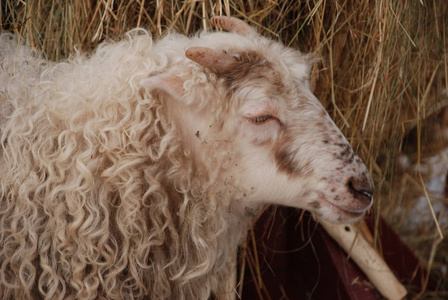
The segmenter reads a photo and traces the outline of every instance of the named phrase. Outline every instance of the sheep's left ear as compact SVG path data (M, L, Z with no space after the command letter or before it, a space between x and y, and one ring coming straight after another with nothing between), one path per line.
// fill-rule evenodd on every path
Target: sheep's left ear
M185 53L186 57L195 62L209 69L215 73L221 75L227 73L235 67L238 62L237 58L224 52L209 48L203 47L192 47L187 49Z
M155 75L148 78L144 79L140 82L140 86L150 91L157 90L162 90L168 94L172 97L177 99L182 98L185 92L183 86L183 81L179 78L171 75L163 74L158 74L160 75Z

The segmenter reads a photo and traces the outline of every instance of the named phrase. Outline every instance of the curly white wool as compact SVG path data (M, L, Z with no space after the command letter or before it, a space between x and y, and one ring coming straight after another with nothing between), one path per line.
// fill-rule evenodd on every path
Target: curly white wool
M154 47L151 36L144 30L131 31L121 42L104 43L90 56L75 54L66 62L48 63L35 51L18 43L9 33L0 36L0 86L2 137L0 224L0 293L3 299L21 299L41 297L49 299L92 298L126 299L148 297L152 299L206 299L212 291L223 292L220 285L231 267L228 257L233 254L247 226L242 219L228 213L222 198L233 196L216 193L219 174L210 178L205 166L193 166L188 151L184 151L173 125L166 118L163 94L156 98L142 92L138 84L144 77L169 70L179 76L189 75L187 87L202 86L196 95L203 100L201 93L213 93L206 74L184 56L184 48L191 40L181 35L169 34ZM236 221L241 226L232 226Z

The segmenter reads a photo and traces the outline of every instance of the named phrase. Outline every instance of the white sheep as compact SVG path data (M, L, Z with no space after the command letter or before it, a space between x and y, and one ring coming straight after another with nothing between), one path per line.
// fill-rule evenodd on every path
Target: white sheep
M193 38L171 33L154 44L149 34L140 29L129 32L122 41L102 43L91 55L75 54L65 62L47 62L35 51L19 43L9 33L0 36L0 123L2 151L0 155L0 294L3 299L207 299L213 294L220 299L231 298L232 290L221 283L227 281L232 265L231 258L244 238L253 219L265 204L272 203L307 209L324 219L337 223L347 223L359 220L371 205L373 184L365 167L309 88L310 57L259 35L243 21L227 17L214 17L213 25L231 32L202 32Z

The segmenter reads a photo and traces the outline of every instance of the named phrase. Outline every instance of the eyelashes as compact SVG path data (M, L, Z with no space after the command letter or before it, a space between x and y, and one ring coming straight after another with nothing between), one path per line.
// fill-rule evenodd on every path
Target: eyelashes
M273 116L271 115L263 115L261 116L260 116L252 118L246 118L250 121L255 124L259 125L264 123L273 118Z

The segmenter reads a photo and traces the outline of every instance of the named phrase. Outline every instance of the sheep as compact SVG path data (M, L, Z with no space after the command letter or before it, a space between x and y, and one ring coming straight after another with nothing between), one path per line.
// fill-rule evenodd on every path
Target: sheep
M232 298L232 288L221 283L229 281L232 259L255 217L266 204L277 204L310 210L322 219L336 223L348 223L358 221L372 205L373 183L365 166L310 89L310 69L313 58L260 35L245 22L231 17L213 17L211 22L220 32L203 31L190 38L173 32L155 42L147 31L140 29L131 30L121 41L106 41L90 54L75 53L67 61L53 62L45 60L40 53L18 42L14 36L5 33L0 36L0 127L1 136L0 173L0 292L2 299L186 299Z

